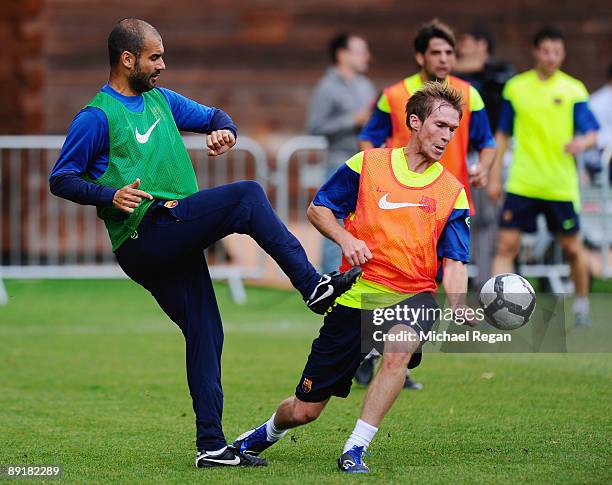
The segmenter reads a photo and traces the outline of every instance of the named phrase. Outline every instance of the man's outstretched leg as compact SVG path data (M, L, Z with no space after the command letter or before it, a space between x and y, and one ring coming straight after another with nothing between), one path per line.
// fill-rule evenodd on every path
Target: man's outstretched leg
M360 350L361 346L360 335L361 331L360 318L360 310L338 305L326 316L318 337L313 342L310 355L295 391L295 395L282 401L274 413L265 423L242 434L235 440L234 445L241 453L258 455L285 435L287 430L313 421L321 414L331 396L347 397L350 391L353 375L365 355Z
M287 228L275 213L261 185L253 181L241 181L201 191L179 201L171 201L170 206L157 209L169 211L168 220L173 236L182 243L176 247L180 252L202 250L231 233L240 233L249 235L273 258L288 277L295 288L301 293L309 308L316 313L323 314L329 310L337 297L349 289L361 273L361 268L354 268L344 273L334 273L327 275L320 275L309 261L301 244Z
M306 402L299 400L296 396L291 396L281 402L277 409L265 423L244 433L237 438L233 445L242 454L257 456L285 436L288 430L299 426L307 424L317 419L325 407L329 399L321 402Z

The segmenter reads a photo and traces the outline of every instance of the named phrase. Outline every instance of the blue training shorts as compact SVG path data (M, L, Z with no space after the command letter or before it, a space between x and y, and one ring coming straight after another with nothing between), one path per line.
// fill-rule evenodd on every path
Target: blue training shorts
M354 375L362 361L374 346L372 339L372 326L368 323L372 312L337 305L325 318L318 337L313 341L310 354L295 392L297 399L306 402L321 402L333 396L345 398L349 395ZM438 308L431 293L422 293L401 302L407 304L427 308ZM407 368L412 369L420 364L422 357L421 348L422 340L418 349L412 356ZM422 331L426 333L433 327L434 320L425 320L418 321L415 331ZM386 327L392 327L397 322L390 322ZM367 334L361 334L363 329ZM384 326L382 330L388 331Z
M537 226L536 222L538 214L542 214L545 216L548 229L555 234L573 234L578 232L580 228L579 219L579 215L575 210L573 202L569 201L555 201L531 198L509 193L507 193L503 206L500 213L499 222L500 228L517 229L527 233L533 233L537 231Z

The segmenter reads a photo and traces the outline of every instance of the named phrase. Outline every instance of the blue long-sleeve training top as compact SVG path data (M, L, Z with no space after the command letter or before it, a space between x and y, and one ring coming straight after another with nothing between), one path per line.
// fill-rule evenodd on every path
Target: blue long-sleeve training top
M85 175L95 180L103 175L109 163L109 132L108 121L104 112L97 108L87 107L79 112L72 121L58 159L53 168L49 179L51 192L55 195L85 205L111 205L116 189L95 184L83 179ZM237 129L231 118L222 110L200 104L167 88L156 88L161 92L168 102L174 119L179 130L198 133L208 133L218 130L227 129L237 135ZM123 96L107 84L99 90L114 97L132 112L142 112L144 105L143 96Z

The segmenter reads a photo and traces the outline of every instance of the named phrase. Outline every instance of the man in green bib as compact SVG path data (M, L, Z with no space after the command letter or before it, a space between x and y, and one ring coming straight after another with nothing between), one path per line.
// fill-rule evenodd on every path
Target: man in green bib
M237 129L231 118L221 110L202 105L168 89L155 87L164 68L162 39L154 27L140 19L126 18L117 23L108 37L110 68L109 81L73 120L58 160L50 176L50 187L53 194L81 204L95 205L107 228L117 260L128 276L151 292L165 313L179 326L186 340L187 377L196 417L196 466L263 466L266 460L244 454L227 445L221 423L223 400L220 371L223 332L221 320L203 249L231 233L249 234L276 261L302 295L309 308L320 314L326 313L338 296L351 287L362 271L357 267L344 273L318 274L308 260L302 246L275 214L262 187L254 181L244 181L199 191L192 164L178 130L205 133L209 156L221 155L235 145Z

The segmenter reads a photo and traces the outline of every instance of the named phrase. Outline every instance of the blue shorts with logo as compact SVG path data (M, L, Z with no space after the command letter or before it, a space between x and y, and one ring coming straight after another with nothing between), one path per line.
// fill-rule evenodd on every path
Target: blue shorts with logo
M533 233L537 231L537 226L536 222L538 214L544 214L548 228L552 233L571 234L577 233L580 229L579 216L575 210L573 202L569 201L555 201L540 199L530 198L511 193L507 193L503 206L500 213L499 222L500 228L517 229L527 233Z
M369 346L367 338L362 338L362 310L338 305L325 318L318 337L313 341L310 354L299 382L294 393L298 399L305 402L322 402L333 396L345 398L349 395L354 375L362 361L373 346ZM422 293L402 302L437 309L437 305L431 293ZM429 332L435 322L431 320L426 321L422 320L417 323L416 331ZM413 368L419 365L422 358L421 345L411 358L408 368ZM387 327L395 326L395 323L389 323ZM388 328L380 327L385 332Z

